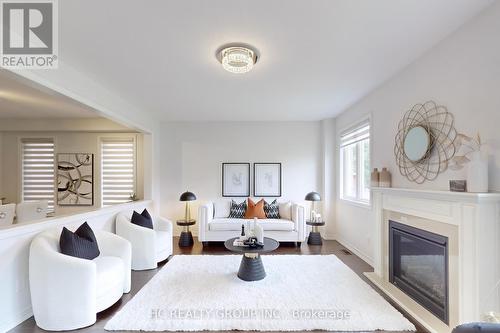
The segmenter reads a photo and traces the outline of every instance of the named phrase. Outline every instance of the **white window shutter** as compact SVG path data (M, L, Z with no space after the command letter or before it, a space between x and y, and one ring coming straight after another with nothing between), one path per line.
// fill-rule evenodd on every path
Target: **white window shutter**
M28 202L44 200L48 201L48 211L53 213L54 209L55 188L54 181L54 170L55 166L54 155L54 142L52 138L35 139L29 138L21 140L22 146L22 201Z
M343 132L340 137L340 147L344 147L364 140L370 138L370 125L368 121L359 124L353 128L349 130Z
M136 192L136 147L134 138L103 138L101 141L101 184L102 190L101 199L102 207L128 202L130 201L130 195Z

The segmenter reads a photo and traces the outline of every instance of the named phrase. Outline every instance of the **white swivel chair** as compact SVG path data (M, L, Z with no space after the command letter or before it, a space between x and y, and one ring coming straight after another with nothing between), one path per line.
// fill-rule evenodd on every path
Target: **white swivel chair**
M54 331L79 329L96 323L96 313L105 310L118 301L124 293L129 293L131 286L131 246L128 241L114 234L98 230L94 230L100 251L100 255L92 261L62 254L59 245L60 229L50 230L37 235L31 243L29 262L29 277L32 307L37 326L45 330Z
M173 250L172 243L173 233L172 226L172 222L166 219L159 217L153 217L153 229L143 227L131 223L131 219L132 213L119 213L116 219L116 234L130 241L132 248L132 270L144 270L157 268L157 263L166 259L171 255Z
M15 215L15 211L16 205L14 204L7 204L3 205L0 205L0 227L8 226L13 224L14 217Z
M24 202L17 204L16 213L17 223L21 223L30 221L39 220L47 217L48 205L48 201L34 201L32 202Z

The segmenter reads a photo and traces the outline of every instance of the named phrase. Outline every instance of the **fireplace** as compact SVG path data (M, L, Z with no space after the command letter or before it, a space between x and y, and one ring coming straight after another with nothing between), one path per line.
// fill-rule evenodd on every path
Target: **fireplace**
M394 285L445 323L448 324L449 319L448 274L448 238L443 236L389 220L389 282Z

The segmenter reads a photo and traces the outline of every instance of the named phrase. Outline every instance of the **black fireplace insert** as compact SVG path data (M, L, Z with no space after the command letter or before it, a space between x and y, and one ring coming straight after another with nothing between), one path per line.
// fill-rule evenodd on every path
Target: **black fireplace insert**
M448 295L448 237L429 232L393 221L389 221L389 281L448 325L449 300Z

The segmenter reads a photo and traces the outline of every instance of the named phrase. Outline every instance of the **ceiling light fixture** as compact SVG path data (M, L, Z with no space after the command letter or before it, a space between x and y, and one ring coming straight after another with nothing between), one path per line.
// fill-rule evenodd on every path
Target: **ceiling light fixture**
M224 69L232 73L237 73L237 74L249 72L257 61L258 56L256 51L248 46L240 45L232 45L230 46L226 46L218 51L218 58L222 65Z

